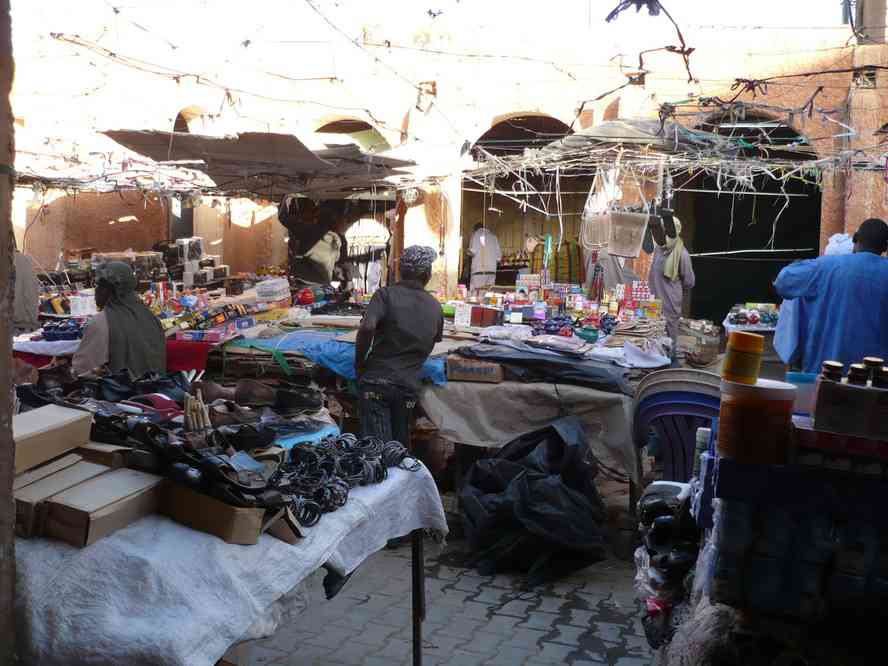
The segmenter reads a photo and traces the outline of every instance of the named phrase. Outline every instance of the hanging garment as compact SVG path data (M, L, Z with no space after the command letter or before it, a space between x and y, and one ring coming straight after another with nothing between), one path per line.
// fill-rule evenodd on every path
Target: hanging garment
M492 286L495 282L497 266L502 257L502 253L498 239L489 229L481 228L474 232L470 241L469 251L472 255L470 289L477 290Z
M552 257L549 262L548 270L549 278L555 283L582 284L586 281L587 272L580 245L573 241L566 241L561 244L561 249L555 249ZM534 250L531 256L531 273L536 274L541 273L543 269L545 253L545 246L539 245Z

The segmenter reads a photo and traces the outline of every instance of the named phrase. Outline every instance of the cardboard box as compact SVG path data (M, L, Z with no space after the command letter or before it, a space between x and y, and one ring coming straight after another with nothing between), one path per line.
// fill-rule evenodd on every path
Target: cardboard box
M92 423L92 413L53 405L49 405L34 410L13 416L13 435L16 447L15 458L15 473L18 474L34 468L88 442Z
M472 327L487 327L503 324L503 311L495 308L476 305L472 307L471 320Z
M40 512L42 503L56 495L73 487L109 471L107 466L84 461L79 461L74 464L13 492L16 506L16 516L15 531L18 536L27 537L41 534L41 524Z
M75 464L83 459L80 455L71 453L46 464L14 477L13 486L13 491L17 490L62 470Z
M494 363L465 358L455 355L448 355L447 360L447 376L449 381L479 382L488 383L501 383L503 379L503 370L501 365Z
M227 543L250 545L257 543L260 534L265 526L264 521L265 510L260 508L250 508L234 507L214 498L178 484L168 483L162 487L161 495L160 512L178 522L195 530L207 533L218 537Z
M89 443L77 449L76 453L80 455L84 460L106 466L113 470L127 466L127 456L132 449L128 447L110 444L90 442Z
M471 325L472 311L473 307L471 304L462 302L455 305L454 318L454 325L458 327L470 327Z
M814 420L810 417L795 415L792 419L792 439L795 450L815 450L825 453L860 458L866 458L888 462L888 442L875 439L843 434L838 434L815 429Z
M888 389L882 389L828 381L821 381L819 385L815 410L814 429L842 435L851 435L862 438L886 441L888 437Z
M43 534L66 542L78 547L84 547L127 526L141 518L156 512L159 502L162 477L129 469L118 469L84 482L51 498L45 505L46 511L43 521Z

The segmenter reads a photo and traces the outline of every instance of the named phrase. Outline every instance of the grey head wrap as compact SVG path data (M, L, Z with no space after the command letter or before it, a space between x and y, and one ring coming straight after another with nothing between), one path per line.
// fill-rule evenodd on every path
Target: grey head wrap
M123 262L110 262L96 270L96 279L113 287L114 293L105 306L103 311L108 323L109 337L108 363L113 373L127 368L137 377L149 372L166 373L166 353L165 338L161 324L151 311L144 305L135 292L137 280L130 266Z
M413 274L418 274L431 269L432 265L437 258L437 253L432 247L414 245L406 248L403 252L400 258L400 262L401 270Z

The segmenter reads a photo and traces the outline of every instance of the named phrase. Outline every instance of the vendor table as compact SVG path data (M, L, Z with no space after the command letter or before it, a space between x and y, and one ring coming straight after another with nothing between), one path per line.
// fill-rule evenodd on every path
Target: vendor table
M304 581L325 563L343 575L354 571L368 556L384 547L387 540L413 532L414 664L421 664L421 622L424 615L424 598L421 529L444 535L447 528L441 501L431 475L424 466L417 473L393 468L384 483L353 489L345 506L325 516L294 546L264 534L254 546L232 545L159 516L149 516L82 550L48 539L16 540L18 647L24 662L45 666L86 664L212 666L235 644L272 635L285 616L308 606Z
M32 341L25 339L15 339L13 345L13 352L16 357L36 367L41 367L51 362L53 357L73 355L79 348L81 340L60 341L56 342L42 341ZM194 341L182 341L168 338L166 342L167 360L167 370L171 372L183 370L205 370L208 355L213 343Z
M623 471L634 484L640 483L637 461L637 452L633 444L631 432L633 400L627 396L573 385L540 383L524 383L507 381L497 384L450 382L445 385L426 388L420 396L420 404L428 417L440 431L441 436L456 443L489 448L499 448L521 434L546 426L559 417L569 414L577 415L586 427L590 448L602 463Z

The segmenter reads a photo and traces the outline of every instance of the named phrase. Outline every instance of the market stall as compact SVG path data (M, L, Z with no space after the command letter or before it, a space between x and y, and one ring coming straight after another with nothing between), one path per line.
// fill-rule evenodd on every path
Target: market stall
M867 358L847 368L827 360L816 384L779 382L760 377L758 369L765 346L761 335L735 330L730 335L715 418L696 431L693 479L656 482L648 487L637 505L643 543L636 553L636 587L645 607L643 622L650 645L660 651L657 664L706 663L719 654L719 663L773 663L844 664L871 663L872 626L883 600L885 518L879 508L885 492L886 430L877 412L886 399L888 371L882 358Z
M307 577L326 564L345 576L390 539L424 529L443 536L447 529L440 500L431 476L423 469L418 474L396 469L383 484L355 489L347 503L293 545L264 534L254 546L232 545L159 516L147 517L81 551L61 542L45 539L19 539L16 546L20 618L19 650L28 663L55 664L180 664L184 666L212 666L237 643L272 635L285 619L307 611L312 601L305 585ZM414 569L423 567L420 559L414 560Z

